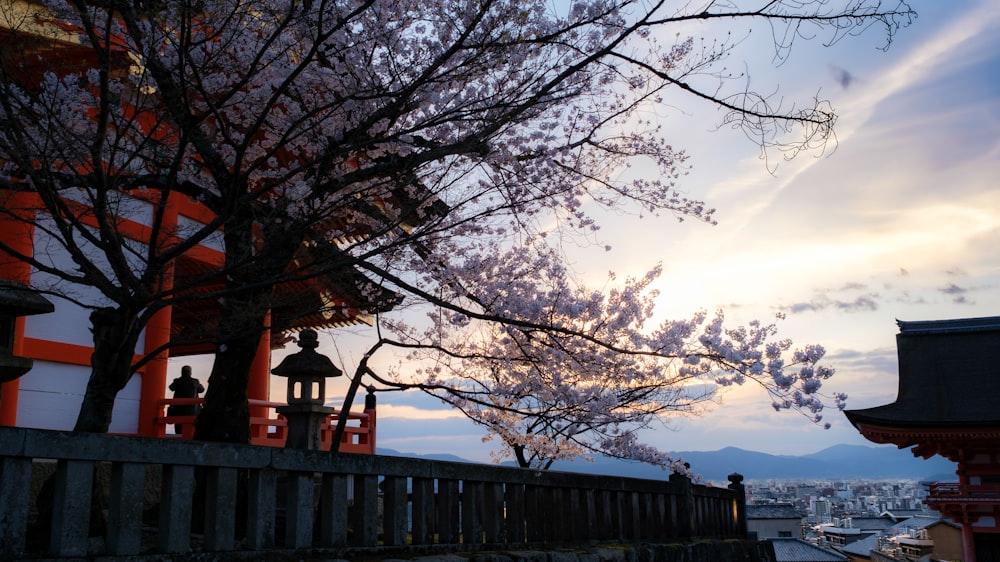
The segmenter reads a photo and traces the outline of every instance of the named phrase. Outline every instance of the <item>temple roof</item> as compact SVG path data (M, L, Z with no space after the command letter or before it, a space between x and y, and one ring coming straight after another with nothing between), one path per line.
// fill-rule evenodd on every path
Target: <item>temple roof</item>
M1000 343L1000 317L907 322L898 321L897 348L899 363L898 395L895 402L870 408L845 411L846 417L864 434L863 426L906 429L934 428L938 429L979 428L1000 426Z

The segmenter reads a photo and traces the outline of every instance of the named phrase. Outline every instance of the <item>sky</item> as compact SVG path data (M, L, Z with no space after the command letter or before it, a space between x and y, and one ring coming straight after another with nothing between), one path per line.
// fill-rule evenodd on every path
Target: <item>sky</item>
M620 276L640 275L662 261L659 310L666 317L686 317L697 311L723 309L730 321L771 320L780 313L779 333L798 344L819 343L827 349L826 363L838 371L823 390L848 393L848 410L890 403L895 399L898 377L895 351L896 320L927 320L1000 315L1000 89L1000 4L992 0L924 1L912 2L920 17L899 33L887 52L878 49L885 38L875 30L825 48L815 43L798 43L785 63L774 69L765 31L746 38L733 60L751 59L754 83L779 85L786 99L808 102L816 95L830 99L839 115L836 144L822 154L802 154L792 161L761 161L758 149L738 132L716 127L722 115L709 106L688 101L656 109L657 119L676 133L672 141L691 155L679 188L717 208L717 226L665 218L603 217L600 238L612 251L581 249L573 266L585 276L603 279L610 269ZM730 446L776 454L809 454L841 443L869 445L834 407L824 412L832 427L826 431L793 412L774 412L764 391L748 386L724 393L719 403L701 417L675 420L642 435L647 442L667 451L708 451ZM453 411L421 395L394 393L379 396L378 446L406 453L447 453L486 462L493 444L481 442L484 432ZM321 334L321 350L350 371L364 351L355 335L339 331ZM339 403L343 382L329 386L331 403ZM272 395L284 396L280 381L273 386Z

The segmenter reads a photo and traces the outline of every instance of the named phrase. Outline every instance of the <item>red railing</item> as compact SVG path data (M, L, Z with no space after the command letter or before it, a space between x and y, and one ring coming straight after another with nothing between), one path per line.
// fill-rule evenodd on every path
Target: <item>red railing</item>
M251 412L267 412L262 416L250 416L251 444L265 446L284 447L287 434L287 421L282 415L275 412L273 408L286 405L278 402L250 399ZM158 437L164 438L189 440L193 439L195 428L195 415L166 415L166 411L169 406L199 406L204 404L204 398L166 398L159 401L159 415L155 421ZM375 454L376 409L370 408L361 413L350 413L341 442L339 452ZM339 416L334 414L325 418L321 433L324 450L329 450L332 442ZM180 424L180 434L167 432L170 427Z
M934 483L929 486L928 503L942 502L987 503L1000 503L1000 487L993 485L964 485L954 482L948 483Z

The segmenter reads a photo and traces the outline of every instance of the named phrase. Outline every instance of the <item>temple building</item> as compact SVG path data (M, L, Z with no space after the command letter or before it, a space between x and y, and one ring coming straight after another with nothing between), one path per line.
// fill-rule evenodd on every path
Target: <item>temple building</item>
M93 347L88 308L71 301L50 296L53 307L16 315L8 314L10 356L31 360L31 369L17 377L12 377L0 387L0 425L69 430L74 425L90 373ZM136 350L138 360L145 352L167 346L169 351L146 363L117 396L110 432L148 436L164 435L162 400L167 396L169 358L209 354L215 348L207 336L218 313L216 300L192 300L165 308L148 326ZM272 350L282 348L288 334L304 328L326 329L369 322L367 313L389 309L394 303L393 296L370 287L365 298L361 294L368 281L351 269L338 276L324 275L315 279L278 286L270 324L277 328L262 335L247 394L252 401L268 401ZM55 244L47 243L44 230L32 227L31 221L21 221L0 213L0 237L22 245L22 251L30 254L33 248L44 248L56 266L73 267L72 259ZM203 277L206 271L222 267L223 249L209 240L186 253L175 264L172 283L186 287L191 279ZM55 282L51 275L32 270L26 263L0 258L0 279L27 286L46 287ZM180 196L176 202L169 200L168 216L182 231L189 220L206 223L211 219L200 205ZM148 208L119 222L121 232L133 232L134 240L143 241L152 212ZM12 206L17 198L22 209L31 207L23 201L36 195L0 191L0 202ZM76 287L77 299L100 301L94 289ZM381 301L373 305L370 294L382 294ZM170 346L171 341L185 341L183 345ZM211 293L211 286L203 286L203 291Z
M90 374L93 349L90 314L108 300L96 289L85 285L68 287L66 281L0 251L0 420L0 425L66 430L73 428ZM205 238L171 262L160 288L188 291L189 296L155 313L136 348L136 360L145 359L115 400L110 432L144 436L164 436L163 414L168 382L168 359L214 353L213 328L219 317L218 292L226 282L221 272L225 256L221 234ZM349 265L311 275L308 264L321 263L353 237L364 236L369 225L337 224L342 237L301 246L292 265L305 273L276 286L268 331L262 334L250 377L251 416L263 416L260 403L268 401L272 350L282 347L293 333L305 328L327 329L371 322L371 315L391 309L400 302L397 295L382 288ZM11 12L0 16L0 60L6 80L35 85L44 72L75 73L94 66L92 51L78 41L79 34L33 15L42 8L35 2L14 2L25 18ZM138 247L174 243L212 223L216 216L198 199L176 191L166 195L152 191L121 193L121 213L108 219L121 239ZM79 266L66 249L50 238L46 207L27 182L0 165L0 240L22 256L43 255L53 269L73 271ZM357 202L384 214L378 216L400 228L410 226L399 215L414 209L413 190L396 189L376 199ZM143 109L127 106L139 124L164 135L155 115L143 115ZM98 228L98 219L80 201L68 201L69 208L84 207L77 218L85 227ZM110 52L123 73L132 62L112 47ZM45 298L31 292L30 288L50 290ZM326 220L344 222L343 217L332 216Z
M925 458L940 455L957 463L958 482L932 484L927 504L962 526L964 562L988 562L1000 560L1000 317L935 321L898 322L897 347L899 363L898 397L892 404L844 412L852 423L869 441L911 449L913 455Z

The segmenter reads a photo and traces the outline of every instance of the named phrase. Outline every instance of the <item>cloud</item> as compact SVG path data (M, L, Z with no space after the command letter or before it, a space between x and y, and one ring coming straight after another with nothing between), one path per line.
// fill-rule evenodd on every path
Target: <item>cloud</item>
M960 295L966 293L968 289L961 288L953 283L938 290L941 292L948 295Z
M476 462L490 462L490 452L500 446L495 443L484 442L486 430L467 419L407 419L395 417L383 417L380 410L377 441L378 447L391 449L404 453L428 454L437 453L450 453Z
M833 309L848 313L877 311L879 307L878 301L879 295L875 293L862 295L850 300L835 299L823 294L818 295L809 301L796 303L779 307L780 311L792 314L799 314L809 312L819 312L829 309Z
M426 410L454 410L453 406L446 403L438 398L433 397L423 392L410 390L402 392L388 392L380 394L380 403L390 403L395 406L410 406L417 409Z
M938 289L939 292L952 297L951 302L955 304L966 304L971 305L975 304L975 301L970 299L968 293L976 288L972 289L960 286L954 283L950 283L945 286Z
M867 374L882 374L892 376L896 376L898 372L898 361L896 348L880 348L869 350L860 350L844 349L829 353L825 356L824 361L830 362L838 371L838 376L848 372L863 372Z
M378 406L378 414L380 419L390 418L413 419L425 420L434 419L438 420L445 419L464 418L465 416L455 408L449 407L446 410L442 409L434 409L430 410L406 405L400 406L389 404L383 404Z

